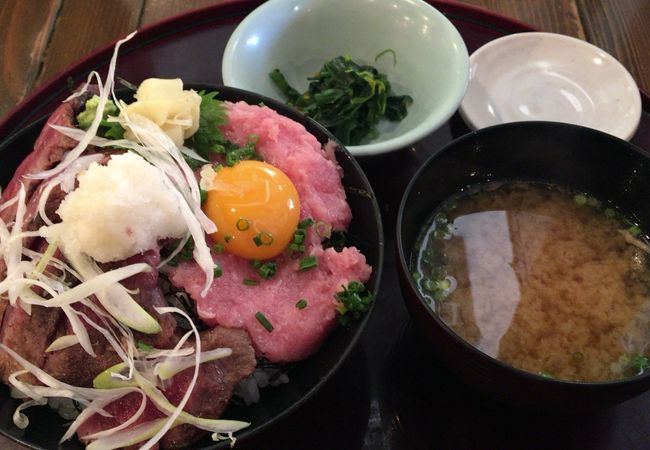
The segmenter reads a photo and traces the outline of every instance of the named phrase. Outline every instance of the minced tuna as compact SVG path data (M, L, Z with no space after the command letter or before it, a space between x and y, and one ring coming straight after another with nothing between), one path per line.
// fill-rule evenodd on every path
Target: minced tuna
M276 275L253 286L243 285L244 278L258 278L247 260L225 253L213 256L223 269L223 275L215 280L205 296L200 295L204 280L203 273L195 262L183 262L169 273L173 285L186 291L196 302L200 318L210 326L219 325L247 329L258 355L274 362L288 362L302 359L315 352L336 324L336 293L351 280L365 282L370 278L371 270L362 254L355 248L345 248L340 253L330 248L324 250L312 226L308 231L307 247L304 254L317 257L318 266L304 271L298 270L298 259L284 254L274 260L279 264ZM308 218L326 223L339 230L346 229L352 217L341 181L341 170L330 152L323 150L319 142L301 125L266 107L255 106L240 102L227 104L229 123L221 129L227 139L244 146L251 134L257 135L257 150L264 160L282 170L293 182L300 196L301 219ZM273 328L270 332L255 315L261 312ZM297 308L296 303L304 299L307 305L303 308Z

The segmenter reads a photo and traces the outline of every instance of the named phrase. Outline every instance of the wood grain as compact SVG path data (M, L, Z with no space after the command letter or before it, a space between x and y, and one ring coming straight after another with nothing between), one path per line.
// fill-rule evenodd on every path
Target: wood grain
M577 6L585 29L587 40L600 47L618 59L631 73L639 85L646 93L650 93L650 0L577 0Z
M42 70L37 81L37 85L45 82L87 54L112 43L137 28L142 10L144 0L114 0L108 1L64 0L59 16L56 22L46 54Z
M145 5L140 24L140 26L156 22L181 13L202 7L222 3L226 0L187 0L183 1L173 0L147 0Z
M58 12L61 6L62 0L23 0L19 1L7 1L2 3L0 9L0 68L1 72L0 83L0 116L4 115L10 109L18 103L33 85L41 66L42 57L47 45Z
M480 7L520 21L532 25L541 30L551 32L560 33L584 39L585 35L576 5L575 0L536 0L532 1L512 0L461 0L457 2Z

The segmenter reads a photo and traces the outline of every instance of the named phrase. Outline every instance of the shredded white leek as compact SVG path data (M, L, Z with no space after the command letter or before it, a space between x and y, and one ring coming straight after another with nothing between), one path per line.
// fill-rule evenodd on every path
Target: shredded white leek
M47 348L44 352L52 352L68 348L80 343L79 337L75 334L71 334L73 335L68 335L62 336L53 341Z
M170 379L178 373L186 369L194 366L195 362L195 357L184 357L180 358L168 358L162 362L155 365L154 374L158 376L161 380L166 380ZM204 352L200 356L200 362L201 364L223 358L232 355L232 349L228 348L218 348L213 350Z
M10 375L8 379L15 397L25 400L14 412L13 421L23 429L29 422L23 411L31 406L45 404L51 398L64 398L78 402L85 407L68 428L61 442L71 438L87 420L96 414L109 417L104 407L126 395L137 392L141 397L139 408L129 419L112 428L82 437L92 441L87 448L91 450L107 450L141 443L144 450L153 447L168 430L180 424L190 424L212 433L215 441L226 435L234 442L233 433L249 425L245 422L197 417L183 411L196 385L201 364L230 356L233 350L224 348L202 351L199 332L190 317L178 308L169 307L155 308L159 314L181 314L193 328L178 340L174 348L142 351L137 348L132 329L145 333L158 333L161 329L157 321L136 302L121 281L152 269L147 263L131 264L104 272L91 258L81 253L71 254L47 232L55 224L46 212L52 191L58 187L65 193L73 191L78 174L106 157L102 154L82 155L88 146L117 146L135 151L161 172L164 182L174 194L187 227L187 233L163 265L179 251L191 237L194 242L194 258L205 274L204 295L212 284L214 263L204 235L216 232L216 226L201 209L200 188L193 171L184 159L184 155L207 162L192 149L177 146L154 122L136 114L127 114L114 94L114 77L119 49L134 33L116 43L105 84L96 72L91 73L82 89L69 97L66 101L85 94L91 82L96 82L99 88L99 100L95 117L87 131L53 125L54 129L76 140L77 144L54 168L26 175L32 179L43 180L39 186L37 212L45 226L37 231L25 231L26 222L33 219L27 215L27 193L22 183L14 197L0 205L0 211L15 207L12 220L0 221L0 257L6 265L6 276L0 283L0 294L29 313L33 305L48 308L61 308L74 334L62 336L52 342L46 351L53 352L78 345L94 357L89 331L96 330L121 361L97 377L97 388L78 387L59 381L0 342L0 350L9 354L23 369ZM96 136L110 95L123 113L118 118L111 118L133 132L139 142L107 140ZM193 368L192 380L178 405L170 403L162 392L175 374ZM153 405L168 417L135 426L148 404ZM41 237L53 240L43 253L23 246L24 238ZM19 379L24 374L32 374L43 385L33 385ZM63 259L57 258L57 249L63 253ZM93 314L84 313L87 307Z

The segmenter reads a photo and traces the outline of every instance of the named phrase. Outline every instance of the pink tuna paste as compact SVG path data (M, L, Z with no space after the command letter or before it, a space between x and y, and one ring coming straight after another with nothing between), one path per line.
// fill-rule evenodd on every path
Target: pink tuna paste
M226 253L213 256L223 269L223 275L215 280L205 296L200 295L204 280L203 273L194 262L182 263L170 272L170 280L176 287L184 289L196 302L199 315L206 324L247 329L258 355L274 362L288 362L303 359L316 351L336 324L336 301L334 295L352 280L366 282L372 273L364 257L356 248L346 248L341 252L323 248L312 226L308 231L305 255L317 256L318 266L305 271L298 271L298 260L284 255L274 259L279 265L275 276L254 286L247 286L242 283L243 278L259 278L246 260ZM330 224L333 229L346 229L352 217L341 181L341 171L331 150L323 150L319 142L301 125L266 107L226 102L230 123L221 130L228 139L243 146L251 133L258 136L257 150L264 160L282 170L293 182L299 194L301 206L301 219L307 217ZM254 315L260 311L274 327L269 332ZM296 303L304 298L308 305L302 309L296 308Z

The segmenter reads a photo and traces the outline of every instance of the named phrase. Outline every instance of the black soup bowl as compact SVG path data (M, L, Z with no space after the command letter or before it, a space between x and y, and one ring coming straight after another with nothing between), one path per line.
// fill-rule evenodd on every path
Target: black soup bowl
M414 176L402 198L397 221L398 271L405 302L416 328L438 357L465 382L491 397L516 406L545 412L577 412L615 404L633 397L650 388L650 372L616 381L592 382L579 382L556 380L514 368L482 352L460 337L436 315L420 293L412 276L409 263L416 250L416 240L438 206L467 187L492 181L523 180L552 183L585 192L616 205L624 216L634 218L644 230L650 225L650 156L630 143L601 132L573 125L547 122L521 122L495 126L471 133L455 140L429 159Z

